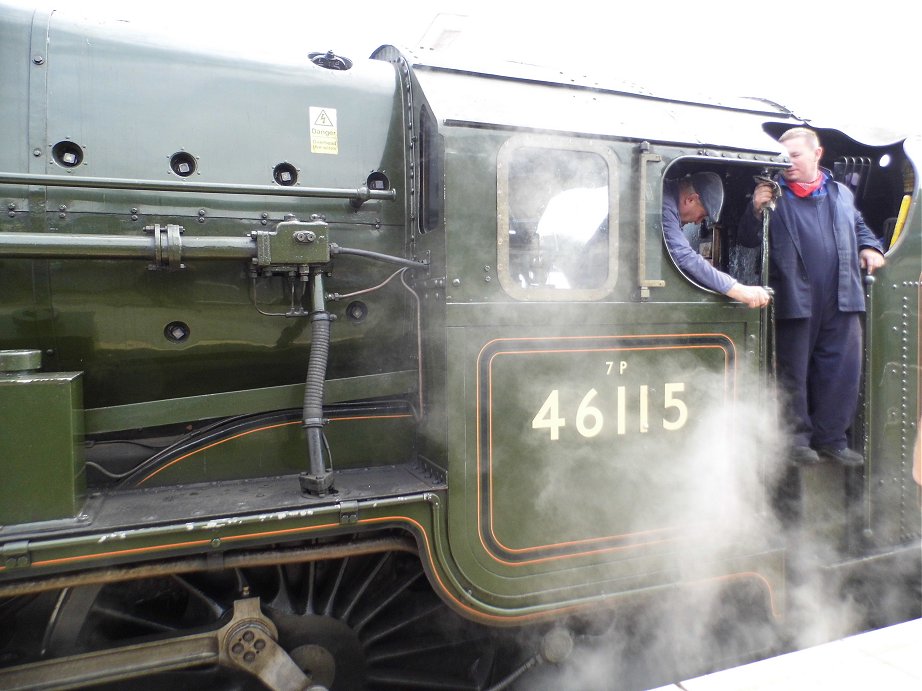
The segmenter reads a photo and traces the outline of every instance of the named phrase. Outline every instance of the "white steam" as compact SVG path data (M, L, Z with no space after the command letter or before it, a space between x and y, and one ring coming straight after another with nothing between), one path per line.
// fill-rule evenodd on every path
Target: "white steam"
M735 401L718 401L697 416L684 444L673 460L695 470L684 475L671 505L675 513L665 521L683 528L673 555L677 588L663 588L654 599L654 607L615 606L607 622L572 623L577 645L565 663L540 667L524 676L515 687L535 691L566 689L610 691L655 688L727 667L840 638L854 632L860 615L855 603L841 597L837 577L814 565L835 562L838 536L827 537L796 520L784 520L777 512L776 491L786 482L804 482L799 473L815 473L811 481L830 484L834 489L841 485L842 469L832 466L792 471L785 458L786 442L773 412L777 406L762 393L739 392ZM766 588L756 580L719 586L708 569L759 549L784 554L785 592L766 597ZM613 507L612 521L623 522L623 507ZM559 478L545 478L545 487L558 487ZM656 518L663 521L662 506ZM537 506L547 499L538 496Z

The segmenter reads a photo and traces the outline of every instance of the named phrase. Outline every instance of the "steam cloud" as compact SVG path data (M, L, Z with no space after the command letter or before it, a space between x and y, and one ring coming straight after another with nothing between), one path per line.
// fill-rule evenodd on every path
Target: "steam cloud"
M662 590L653 606L614 606L607 621L570 622L577 644L568 659L559 665L542 665L523 677L513 688L543 691L566 689L617 691L624 689L648 689L695 677L715 670L840 638L854 632L862 615L857 603L841 596L837 579L808 566L831 561L839 545L836 537L826 540L821 531L803 530L802 522L786 519L777 499L780 486L801 480L784 460L785 438L772 412L777 406L763 394L740 392L735 401L714 403L697 417L687 444L677 452L674 462L695 468L683 477L680 500L671 503L676 514L666 521L684 527L674 554L676 578L685 587ZM754 537L768 549L785 547L785 602L768 603L764 586L742 582L732 587L714 587L700 577L702 566L731 556L741 543L752 543ZM826 465L802 472L816 474L815 481L841 487L841 468ZM622 520L623 507L613 507L612 516L593 516L594 521ZM560 478L545 477L544 487L559 487Z

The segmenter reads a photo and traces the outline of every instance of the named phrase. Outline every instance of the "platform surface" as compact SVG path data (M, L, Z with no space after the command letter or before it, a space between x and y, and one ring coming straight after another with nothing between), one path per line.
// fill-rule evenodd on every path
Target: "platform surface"
M917 691L922 690L922 618L910 621L734 668L658 688L656 691Z

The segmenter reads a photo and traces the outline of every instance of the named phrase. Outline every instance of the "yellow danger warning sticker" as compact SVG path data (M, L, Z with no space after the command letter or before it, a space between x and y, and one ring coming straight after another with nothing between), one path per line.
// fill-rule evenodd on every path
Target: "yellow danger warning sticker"
M310 144L312 153L338 155L337 113L335 108L316 107L312 106L309 108L310 126Z

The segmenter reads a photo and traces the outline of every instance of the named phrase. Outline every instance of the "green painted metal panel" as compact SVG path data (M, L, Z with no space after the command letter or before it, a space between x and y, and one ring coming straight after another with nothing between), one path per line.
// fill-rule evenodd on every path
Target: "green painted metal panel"
M85 491L86 480L82 459L82 397L80 373L30 373L0 374L0 418L3 428L0 437L0 467L3 477L0 487L0 523L23 523L73 517L79 512Z

